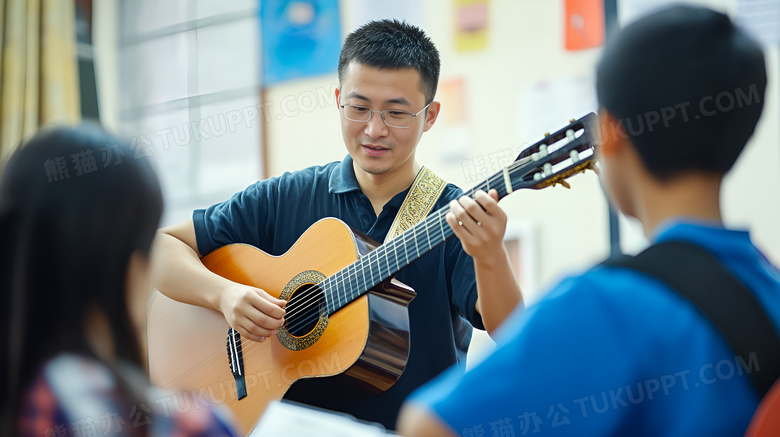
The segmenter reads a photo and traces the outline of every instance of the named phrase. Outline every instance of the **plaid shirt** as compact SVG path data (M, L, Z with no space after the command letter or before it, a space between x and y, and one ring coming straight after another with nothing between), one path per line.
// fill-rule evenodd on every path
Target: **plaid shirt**
M148 436L205 437L236 437L236 433L231 430L227 417L222 414L223 410L205 408L185 396L168 394L154 389L147 390L148 403L144 402L137 405L127 405L112 373L100 363L92 359L71 354L62 354L47 363L37 377L24 398L19 423L19 435L25 437L77 437L134 436L145 426Z

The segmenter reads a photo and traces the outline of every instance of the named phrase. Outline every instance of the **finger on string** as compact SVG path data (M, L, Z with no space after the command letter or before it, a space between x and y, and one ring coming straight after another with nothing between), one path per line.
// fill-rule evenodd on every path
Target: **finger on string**
M479 204L483 211L489 216L493 216L497 203L495 199L488 194L481 190L480 190L475 197L475 201ZM495 191L494 189L490 191Z
M462 221L458 219L456 215L451 211L445 217L445 219L452 229L456 236L460 239L470 234L468 230L464 228Z
M477 226L481 227L483 222L485 222L490 215L486 213L483 207L475 200L468 198L464 198L465 206L465 212L474 223Z
M265 314L276 319L281 319L285 316L286 312L284 309L261 296L260 292L265 293L261 290L256 290L255 296L252 296L251 301L253 307Z
M236 331L238 331L241 337L245 338L249 340L257 342L261 342L264 341L262 336L253 334L242 324L243 325L237 325Z

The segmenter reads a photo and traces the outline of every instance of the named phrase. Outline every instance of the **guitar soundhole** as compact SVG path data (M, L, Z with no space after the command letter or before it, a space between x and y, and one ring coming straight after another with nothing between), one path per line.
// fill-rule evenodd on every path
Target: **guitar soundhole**
M313 284L305 284L296 290L289 300L286 306L286 315L285 326L290 335L297 337L302 337L309 333L316 327L319 320L321 312L324 311L324 295L321 288Z

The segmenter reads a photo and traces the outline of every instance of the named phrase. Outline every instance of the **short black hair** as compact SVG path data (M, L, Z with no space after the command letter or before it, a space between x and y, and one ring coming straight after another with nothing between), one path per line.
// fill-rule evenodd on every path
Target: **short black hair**
M426 104L433 101L437 88L440 71L440 60L439 53L432 41L421 29L405 22L394 19L387 19L378 21L372 21L360 27L348 35L342 47L339 60L338 71L339 82L341 83L346 69L352 61L381 69L392 69L413 68L419 72L421 77L421 90L426 98Z
M759 45L733 24L727 15L703 7L674 6L645 17L625 27L606 46L597 68L597 93L600 106L617 118L623 135L628 135L649 172L661 180L686 171L701 171L723 175L730 170L754 130L762 111L767 78L763 52Z

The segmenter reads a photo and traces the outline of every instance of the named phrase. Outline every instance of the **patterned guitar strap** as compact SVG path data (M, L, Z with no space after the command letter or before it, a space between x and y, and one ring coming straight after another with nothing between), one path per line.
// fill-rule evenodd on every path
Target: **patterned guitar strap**
M414 181L391 226L385 239L386 242L390 241L422 220L430 213L433 207L445 188L446 184L444 180L429 169L423 166Z

